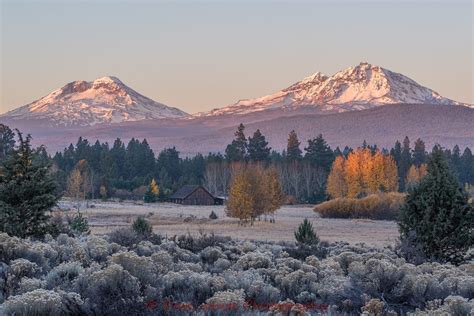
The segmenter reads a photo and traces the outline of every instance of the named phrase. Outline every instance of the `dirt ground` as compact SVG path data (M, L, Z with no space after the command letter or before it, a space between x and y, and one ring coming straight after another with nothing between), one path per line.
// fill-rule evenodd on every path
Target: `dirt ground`
M153 226L154 232L167 236L179 235L189 233L193 235L204 233L229 236L236 239L247 240L276 241L294 241L294 232L299 224L306 218L311 221L320 239L328 241L346 241L352 244L361 243L379 247L395 243L398 236L397 224L391 221L337 219L320 218L318 214L313 211L312 206L305 205L291 206L285 206L278 210L275 215L276 224L263 220L255 222L253 226L240 226L237 219L226 217L224 206L188 206L166 203L145 204L140 202L115 202L91 201L88 208L84 205L80 208L82 213L87 216L93 233L102 234L122 226L129 226L137 216L141 215L146 217ZM60 208L64 210L73 208L71 201L63 200L59 204ZM208 218L212 210L219 216L215 221ZM64 211L68 213L72 211Z

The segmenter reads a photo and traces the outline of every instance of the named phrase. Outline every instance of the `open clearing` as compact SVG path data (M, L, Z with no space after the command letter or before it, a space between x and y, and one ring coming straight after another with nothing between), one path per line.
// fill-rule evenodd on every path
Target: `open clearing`
M337 219L320 218L318 214L313 211L313 207L308 205L284 206L275 213L276 224L263 220L255 222L253 226L240 226L237 219L230 218L225 215L225 206L190 206L165 203L144 204L140 202L112 202L94 201L89 203L93 208L81 207L81 212L88 217L92 232L96 234L102 234L110 231L118 227L129 226L137 216L141 215L146 217L153 226L154 232L169 236L185 234L189 233L195 235L202 233L221 235L243 240L278 241L294 241L294 232L300 223L307 217L312 223L321 239L332 242L337 241L345 241L352 244L361 243L372 246L386 246L394 243L398 237L398 231L396 223L392 221ZM69 201L63 200L59 203L60 209L73 209L73 204ZM216 220L210 220L209 215L213 211L220 217Z

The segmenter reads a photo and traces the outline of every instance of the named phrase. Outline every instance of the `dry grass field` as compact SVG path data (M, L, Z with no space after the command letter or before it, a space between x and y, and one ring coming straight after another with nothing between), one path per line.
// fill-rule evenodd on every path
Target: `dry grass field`
M81 212L88 217L93 234L103 234L121 226L129 226L137 216L141 215L146 217L153 226L155 233L170 236L189 233L195 235L202 233L221 235L243 240L278 241L294 241L293 234L299 224L306 218L311 221L321 239L328 241L345 241L352 244L361 243L372 246L382 246L393 244L398 236L397 224L392 221L364 220L360 219L340 219L320 218L318 214L313 211L313 207L308 205L284 206L275 213L276 224L263 220L255 222L253 226L239 226L238 220L225 216L225 206L187 206L168 203L144 204L140 202L115 202L91 201L92 208L81 207ZM61 209L70 209L74 206L70 201L62 200L59 205ZM218 216L218 220L210 220L209 215L213 210Z

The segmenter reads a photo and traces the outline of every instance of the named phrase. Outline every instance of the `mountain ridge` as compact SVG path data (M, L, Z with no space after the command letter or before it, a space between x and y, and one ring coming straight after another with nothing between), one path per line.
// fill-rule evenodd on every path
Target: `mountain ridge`
M269 95L252 99L243 99L233 104L206 112L197 113L193 116L211 116L215 115L244 114L278 108L294 109L305 106L311 106L315 108L321 113L337 113L354 110L363 110L383 105L396 104L408 104L461 105L465 104L443 97L432 89L422 86L413 80L403 75L381 67L372 65L362 61L359 65L342 70L330 76L317 72L281 90Z
M185 117L190 115L181 110L155 101L137 92L123 83L119 78L112 76L105 76L90 82L81 80L71 82L41 98L26 105L8 112L0 116L15 120L44 120L46 125L55 126L91 126L99 124L108 124L126 121L135 121L148 119L175 118Z

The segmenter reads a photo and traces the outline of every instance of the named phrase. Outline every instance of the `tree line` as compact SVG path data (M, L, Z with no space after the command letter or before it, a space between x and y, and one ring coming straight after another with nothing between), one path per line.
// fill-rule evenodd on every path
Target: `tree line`
M384 191L397 190L404 192L410 184L420 178L426 168L426 163L430 154L421 139L417 139L412 146L408 136L402 142L396 141L393 148L387 149L364 143L358 148L331 148L321 134L302 145L295 131L291 131L288 136L286 149L281 152L272 150L261 131L257 130L248 138L245 133L245 125L239 124L231 143L227 145L223 153L198 154L192 157L182 157L176 148L166 148L156 155L149 145L146 139L140 140L133 138L127 143L118 138L112 144L97 141L91 144L87 139L80 137L75 145L71 144L61 152L57 152L54 156L50 157L43 146L33 149L34 159L51 165L51 170L59 192L73 197L90 198L102 198L141 199L148 195L148 201L167 198L184 184L202 184L214 195L228 195L232 177L239 164L261 164L264 168L271 167L278 174L283 192L288 202L307 203L314 203L325 200L330 196L331 169L345 165L354 167L359 163L371 165L374 171L373 177L380 178L382 170L385 178L388 174L390 185L372 181L370 189L357 190L353 189L341 194L355 195L368 194L376 189ZM462 152L458 145L451 149L442 149L444 155L460 184L474 184L474 160L471 150L467 146ZM6 126L0 124L0 159L4 159L15 146L15 134ZM358 183L363 187L368 187L361 179L368 182L367 173L352 177L349 183ZM357 168L352 168L356 175ZM153 189L149 186L153 182Z

